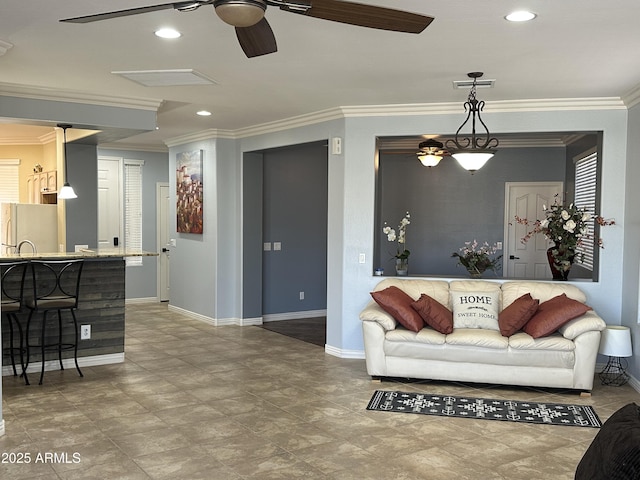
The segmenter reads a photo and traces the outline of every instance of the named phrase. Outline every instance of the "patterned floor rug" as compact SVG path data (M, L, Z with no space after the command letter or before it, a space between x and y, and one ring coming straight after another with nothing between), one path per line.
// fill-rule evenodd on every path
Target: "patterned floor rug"
M466 397L467 396L433 395L418 393L408 393L396 391L385 391L377 390L367 406L367 410L398 412L431 415L529 423L600 428L602 424L594 409L589 406L565 404L554 404Z

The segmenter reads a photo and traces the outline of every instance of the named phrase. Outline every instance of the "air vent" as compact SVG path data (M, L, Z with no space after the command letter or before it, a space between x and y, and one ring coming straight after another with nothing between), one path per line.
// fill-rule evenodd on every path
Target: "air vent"
M473 79L467 79L465 80L453 81L453 89L469 89L473 84ZM476 88L493 88L495 83L495 79L476 79Z
M172 69L170 70L151 70L129 71L113 71L112 74L116 74L147 87L178 86L209 85L213 85L218 84L214 80L192 69Z

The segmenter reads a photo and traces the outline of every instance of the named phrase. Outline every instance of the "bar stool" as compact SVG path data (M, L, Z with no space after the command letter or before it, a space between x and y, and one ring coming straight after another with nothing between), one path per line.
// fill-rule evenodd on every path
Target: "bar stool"
M18 351L20 356L20 363L23 373L26 367L24 360L25 348L23 330L17 315L22 310L24 299L24 285L27 268L29 261L18 261L14 262L4 262L0 265L3 269L1 277L1 306L2 318L7 320L9 335L9 347L2 350L4 354L8 354L11 360L14 376L17 376L15 357L15 352ZM14 343L14 324L18 329L19 345L17 348Z
M45 367L45 351L57 351L61 370L64 370L62 359L62 351L73 349L75 365L79 375L84 377L79 367L77 358L78 340L78 327L75 312L78 306L78 300L80 281L84 260L80 259L73 260L53 261L34 260L30 261L33 283L33 298L29 298L25 303L30 312L27 322L26 343L27 367L31 359L31 348L40 348L42 364L39 385L43 383ZM63 310L69 311L72 317L73 329L73 341L63 341L63 329L62 314ZM31 345L32 316L40 311L43 315L40 329L39 342ZM52 311L57 311L57 324L47 325L47 314ZM52 334L47 332L47 328L54 330L57 326L57 331ZM25 384L29 384L25 367Z

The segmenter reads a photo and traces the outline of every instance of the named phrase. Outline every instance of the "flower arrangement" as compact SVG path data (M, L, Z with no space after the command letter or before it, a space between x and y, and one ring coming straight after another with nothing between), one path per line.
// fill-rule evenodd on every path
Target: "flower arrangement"
M525 243L536 234L541 233L555 245L551 249L551 254L555 268L562 272L566 272L570 269L577 252L578 247L591 236L590 227L592 221L601 226L614 225L615 220L605 220L602 216L590 214L586 208L580 208L572 203L568 206L561 205L556 201L549 207L543 205L545 217L543 220L536 220L532 222L517 216L515 218L518 223L525 225L532 225L533 227L520 241ZM597 243L599 247L603 248L602 240L598 239ZM580 254L582 259L585 254Z
M495 273L500 266L500 262L502 255L492 258L490 257L499 251L497 244L491 246L485 241L481 246L475 239L472 241L465 242L464 246L459 249L459 252L454 252L451 257L457 257L459 264L465 267L472 276L480 277L484 271L491 270Z
M591 236L590 225L592 221L601 226L613 225L617 222L613 220L605 220L602 216L589 213L586 208L581 208L571 203L568 207L558 203L556 199L551 207L543 206L545 218L531 223L525 218L516 217L516 222L525 225L533 225L532 229L521 239L522 244L528 242L534 235L541 233L555 244L550 249L553 265L565 279L576 255L578 247ZM604 248L601 237L597 243L600 248ZM581 261L585 255L581 253L580 257Z
M406 271L408 268L408 260L410 252L406 247L406 233L407 227L410 223L410 213L406 212L405 216L401 220L397 228L397 232L385 222L383 229L383 233L386 235L389 242L397 242L396 253L392 256L396 258L397 267L398 274L406 275Z

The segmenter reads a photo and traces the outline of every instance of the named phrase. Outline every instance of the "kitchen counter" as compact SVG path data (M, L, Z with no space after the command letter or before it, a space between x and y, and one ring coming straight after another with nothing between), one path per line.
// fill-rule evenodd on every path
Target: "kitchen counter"
M77 252L36 252L38 253L26 252L0 255L0 262L8 262L18 260L38 260L42 259L59 260L82 258L89 259L96 259L119 258L135 256L157 256L159 253L136 250L131 250L120 248L109 248L107 249L83 249Z
M158 253L111 248L98 250L86 249L78 252L34 253L11 254L0 256L0 271L9 262L19 260L67 260L83 258L85 262L81 277L78 309L76 313L78 325L91 325L91 339L80 340L78 350L78 360L80 367L124 362L125 304L125 257L138 256L157 256ZM32 277L28 273L25 280L25 297L33 296ZM39 352L32 352L32 362L28 371L39 370ZM63 352L63 361L65 368L74 368L71 352ZM59 369L59 363L47 355L47 370ZM4 330L5 322L3 322L2 341L5 348L9 346L9 332ZM24 328L28 314L24 312L17 315ZM11 374L10 366L5 366L2 373L6 375Z

